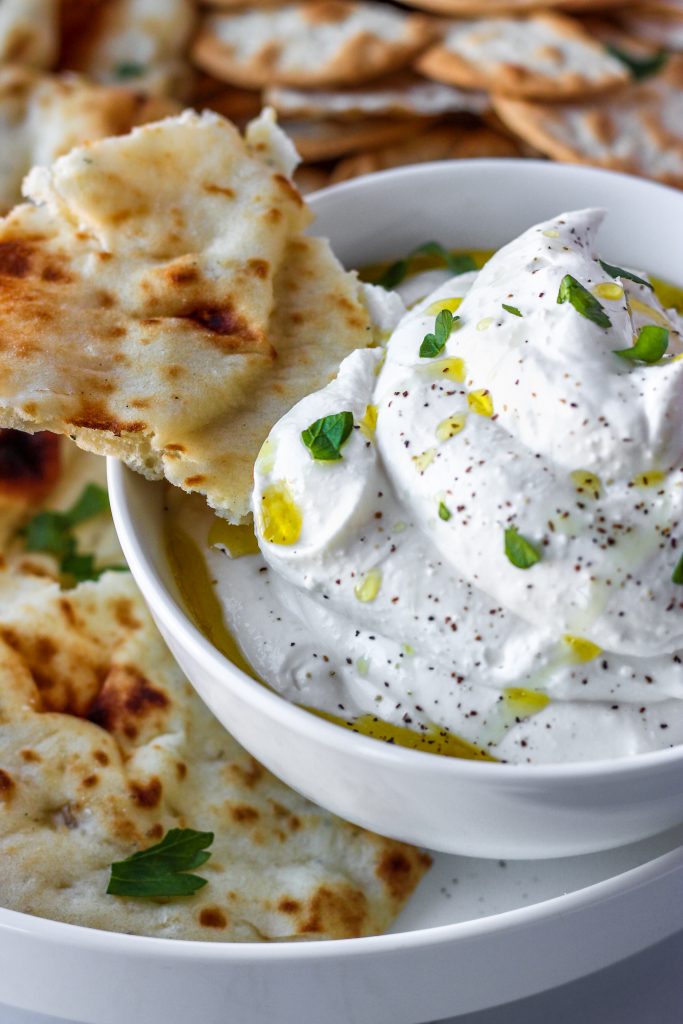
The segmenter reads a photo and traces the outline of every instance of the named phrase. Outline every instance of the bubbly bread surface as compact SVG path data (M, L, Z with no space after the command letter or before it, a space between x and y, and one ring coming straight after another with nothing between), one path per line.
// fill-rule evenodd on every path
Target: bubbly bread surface
M112 573L64 592L56 582L0 571L0 884L0 905L31 914L106 930L163 937L223 941L343 938L376 933L387 928L428 866L428 858L415 849L369 834L319 809L274 778L237 744L199 700L164 646L128 573ZM120 898L106 895L110 864L159 841L166 831L179 826L215 833L210 859L200 872L209 883L192 897L170 900Z
M271 426L300 396L328 381L347 352L369 341L370 322L355 275L345 273L324 242L301 235L311 215L287 176L296 161L291 145L266 116L251 125L245 141L231 124L214 113L188 113L74 150L49 169L34 169L25 185L33 204L16 207L0 224L0 426L67 433L88 450L117 456L150 478L165 477L188 491L200 491L221 514L236 522L248 514L252 465Z

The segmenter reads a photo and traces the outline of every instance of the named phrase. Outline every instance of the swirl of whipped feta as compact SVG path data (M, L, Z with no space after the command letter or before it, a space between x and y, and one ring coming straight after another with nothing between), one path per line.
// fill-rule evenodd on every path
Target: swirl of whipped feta
M259 545L269 570L269 594L302 625L301 643L325 652L325 673L314 671L301 651L263 667L269 682L295 699L334 713L376 714L387 721L423 728L434 722L506 759L568 760L622 755L683 741L683 587L674 581L683 539L683 350L676 313L664 310L650 286L598 261L593 247L603 212L587 210L562 215L532 228L495 254L480 272L448 279L404 315L384 349L360 350L345 360L335 381L298 404L274 428L256 464L253 503ZM350 411L355 426L333 461L317 460L302 439L302 431L323 417ZM652 365L616 353L631 349L642 327L668 330L667 353ZM450 335L437 355L420 356L421 345L443 308L455 315ZM505 712L505 695L522 691L540 696L531 715ZM294 525L287 536L269 529L272 498ZM507 542L520 537L533 553L532 565L519 565ZM560 300L568 274L580 287L579 299Z

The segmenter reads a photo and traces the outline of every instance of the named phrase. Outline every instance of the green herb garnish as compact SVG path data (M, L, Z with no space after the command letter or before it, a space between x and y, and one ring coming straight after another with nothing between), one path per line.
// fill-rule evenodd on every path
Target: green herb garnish
M450 509L446 506L444 502L439 502L438 511L438 515L442 520L447 521L451 519L452 515Z
M87 485L72 507L64 512L50 511L41 511L27 523L23 531L26 550L53 555L59 562L60 573L71 581L97 580L106 571L127 571L127 566L114 565L96 568L93 555L79 553L73 531L76 526L110 510L106 489L92 483Z
M320 461L336 461L342 458L340 449L349 436L353 427L353 414L347 411L326 416L315 421L300 434L304 444L309 450L313 459Z
M677 564L672 575L672 581L674 584L683 585L683 554Z
M506 529L504 547L505 553L510 562L516 567L522 569L528 569L540 561L541 557L539 552L528 540L518 533L517 529L513 526Z
M655 54L645 57L638 57L625 51L613 44L607 44L606 48L610 54L626 66L635 80L641 80L657 73L663 68L669 57L669 52L661 50Z
M211 855L206 849L214 840L214 833L177 828L169 830L160 842L121 861L111 864L111 875L106 892L111 895L150 898L165 898L191 895L207 884L207 880L199 876L186 873L200 866L208 860Z
M598 258L598 262L605 272L614 279L618 277L632 281L636 283L644 285L654 292L654 286L645 279L622 268L609 264Z
M603 328L611 327L611 322L600 302L578 281L572 275L565 275L560 285L557 301L558 305L568 301L580 314Z
M453 324L460 318L455 316L447 309L442 309L437 315L435 319L435 324L434 333L429 333L425 335L421 344L419 352L420 357L427 358L432 358L438 355L442 352L453 329Z
M146 70L145 66L134 62L122 62L114 68L114 77L121 80L140 77L144 75Z
M452 254L439 243L434 241L429 241L413 249L407 257L390 265L376 282L376 284L388 290L396 288L405 278L409 272L411 259L421 256L434 256L443 262L447 270L454 276L462 274L476 269L476 264L472 257L465 254Z
M614 351L618 356L632 361L650 364L658 362L667 351L669 340L669 330L663 327L654 325L646 325L639 330L635 344L630 348Z
M511 314L521 318L523 315L517 307L503 303L502 308Z

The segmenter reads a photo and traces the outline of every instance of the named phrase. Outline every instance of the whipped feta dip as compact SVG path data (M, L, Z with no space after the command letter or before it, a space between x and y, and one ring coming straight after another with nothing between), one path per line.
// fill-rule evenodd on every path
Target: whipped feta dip
M495 254L479 272L425 279L437 288L422 299L418 280L406 282L411 305L383 347L356 351L345 360L334 382L298 403L273 429L256 463L253 508L260 555L230 559L219 546L208 549L207 560L216 595L245 656L259 675L286 698L350 723L373 718L429 736L444 730L504 762L563 762L623 757L683 742L683 348L679 315L662 307L642 271L625 271L596 259L596 236L604 212L587 210L562 215L529 230Z

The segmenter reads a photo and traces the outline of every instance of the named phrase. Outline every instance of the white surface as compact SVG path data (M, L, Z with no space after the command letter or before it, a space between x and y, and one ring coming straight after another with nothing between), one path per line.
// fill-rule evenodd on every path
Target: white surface
M679 969L683 958L683 931L674 936L612 967L546 993L493 1009L449 1018L438 1024L578 1024L680 1024L683 1005L683 980ZM0 1024L65 1024L65 1020L0 1006ZM252 1024L247 1017L241 1024ZM147 1024L157 1024L153 1017Z
M207 705L251 753L291 786L332 811L364 827L429 848L477 856L552 857L610 848L650 835L683 820L683 746L618 761L560 765L505 765L456 760L383 744L322 721L267 690L233 667L191 623L183 610L167 562L161 522L161 489L110 462L110 496L115 523L127 561L171 650ZM528 226L566 209L597 205L610 211L602 237L602 251L607 260L648 268L653 274L683 282L683 252L678 236L683 215L683 194L636 178L558 164L496 160L421 165L362 178L316 194L312 204L317 215L316 231L329 236L336 253L348 265L361 265L411 250L419 242L435 237L450 246L496 248Z

